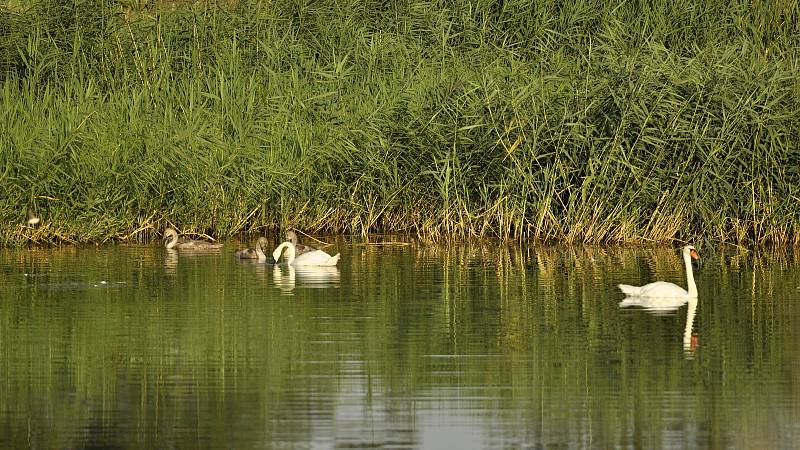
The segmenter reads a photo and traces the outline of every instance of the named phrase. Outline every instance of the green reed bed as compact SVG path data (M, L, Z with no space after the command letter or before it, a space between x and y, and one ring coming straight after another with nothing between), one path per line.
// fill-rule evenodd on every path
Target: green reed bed
M692 2L607 6L602 2L420 2L274 1L182 2L44 1L6 2L0 13L0 241L7 245L29 242L140 240L159 233L166 224L219 236L293 226L309 231L342 233L411 232L434 238L485 236L591 242L706 240L742 243L800 243L800 83L798 79L798 2ZM24 225L27 207L41 215L42 223L35 228Z

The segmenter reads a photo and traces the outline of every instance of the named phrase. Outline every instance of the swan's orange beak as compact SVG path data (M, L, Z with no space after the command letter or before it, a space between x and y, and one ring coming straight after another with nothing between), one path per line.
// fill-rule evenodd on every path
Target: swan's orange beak
M700 257L696 250L694 249L693 248L690 252L691 259L692 258L696 260L700 259Z

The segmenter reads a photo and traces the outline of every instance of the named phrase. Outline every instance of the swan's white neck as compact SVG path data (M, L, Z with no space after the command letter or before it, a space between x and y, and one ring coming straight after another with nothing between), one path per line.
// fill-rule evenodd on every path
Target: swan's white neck
M294 245L290 242L284 242L275 250L275 254L277 254L277 258L274 254L273 256L277 263L285 248L286 261L288 265L291 265L295 258L296 254Z
M689 297L697 297L697 289L693 275L693 271L692 267L690 249L686 248L683 252L683 257L685 264L686 269L687 285L687 289Z
M262 241L259 239L256 244L255 249L255 251L258 257L258 259L266 259L266 255L263 250L262 245Z

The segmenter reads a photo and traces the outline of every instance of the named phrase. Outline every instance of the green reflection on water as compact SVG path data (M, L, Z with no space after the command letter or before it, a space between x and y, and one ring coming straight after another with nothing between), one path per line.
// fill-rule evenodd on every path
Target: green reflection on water
M684 284L682 265L675 250L584 249L470 245L450 247L353 245L338 243L343 256L337 272L319 273L233 261L234 243L220 253L186 256L147 246L3 251L0 261L0 438L9 447L233 447L386 446L432 448L450 447L641 448L727 447L732 448L791 448L800 438L799 332L800 264L791 254L706 253L695 271L699 292L696 315L685 337L688 307L663 316L619 307L618 282L636 284L658 279Z

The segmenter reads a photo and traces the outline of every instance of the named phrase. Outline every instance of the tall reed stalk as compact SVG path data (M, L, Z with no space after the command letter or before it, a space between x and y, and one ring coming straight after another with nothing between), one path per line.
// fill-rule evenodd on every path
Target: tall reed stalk
M146 239L167 224L220 236L292 226L311 231L340 233L411 232L434 238L485 236L577 242L631 242L703 240L749 244L800 244L800 88L797 46L800 34L797 2L696 1L611 5L600 2L524 1L386 2L280 0L276 1L127 2L103 0L6 1L0 14L0 244ZM23 224L28 207L43 218L36 228Z

